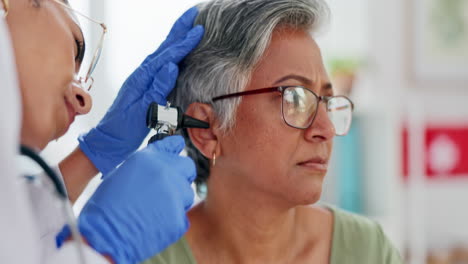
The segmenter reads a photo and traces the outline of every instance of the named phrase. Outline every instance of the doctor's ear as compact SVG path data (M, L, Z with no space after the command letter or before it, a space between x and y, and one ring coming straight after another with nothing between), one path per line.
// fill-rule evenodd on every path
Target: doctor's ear
M191 140L194 145L205 157L210 158L212 157L213 153L219 151L215 148L219 148L218 143L219 134L220 132L218 119L217 119L212 106L208 104L202 103L193 103L189 105L186 114L192 117L197 119L208 123L210 127L206 129L198 128L191 128L187 129L189 135Z

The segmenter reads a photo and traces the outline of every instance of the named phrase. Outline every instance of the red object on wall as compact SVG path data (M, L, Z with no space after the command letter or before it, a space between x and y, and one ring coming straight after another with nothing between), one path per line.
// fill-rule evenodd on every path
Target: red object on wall
M428 126L425 130L425 149L424 153L425 173L428 179L453 178L468 177L468 126L459 127L437 126ZM409 152L408 143L408 131L405 126L402 133L403 151L402 155L403 159L403 171L404 179L408 177Z

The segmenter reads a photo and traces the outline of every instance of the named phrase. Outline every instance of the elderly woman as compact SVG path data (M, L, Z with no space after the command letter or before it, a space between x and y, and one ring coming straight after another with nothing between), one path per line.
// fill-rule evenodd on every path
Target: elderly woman
M313 205L321 196L323 180L327 172L334 136L346 134L351 122L352 104L346 97L335 96L321 58L321 54L313 35L328 17L328 7L320 0L213 0L199 5L200 12L195 23L205 26L205 35L200 45L187 57L171 99L186 110L187 114L210 123L210 129L189 129L188 134L193 148L188 153L199 162L199 183L203 180L204 168L209 176L206 180L207 198L188 213L191 226L185 237L160 254L145 263L324 263L364 264L401 263L401 258L384 234L378 224L370 220L332 208Z

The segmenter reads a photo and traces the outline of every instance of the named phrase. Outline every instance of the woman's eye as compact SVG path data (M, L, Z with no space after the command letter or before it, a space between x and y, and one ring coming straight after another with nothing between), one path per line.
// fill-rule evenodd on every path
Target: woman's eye
M77 51L76 55L75 60L78 64L81 64L83 60L84 56L84 42L77 39L75 39L75 42L77 47Z

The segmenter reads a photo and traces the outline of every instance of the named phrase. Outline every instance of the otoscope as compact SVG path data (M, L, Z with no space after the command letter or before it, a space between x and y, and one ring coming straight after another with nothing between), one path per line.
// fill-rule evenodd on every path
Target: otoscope
M153 102L148 109L147 114L146 121L148 128L156 130L156 134L150 138L148 144L174 134L178 130L184 128L209 128L209 124L203 121L194 118L184 114L180 107L171 107L169 101L166 106L161 106L154 102Z

